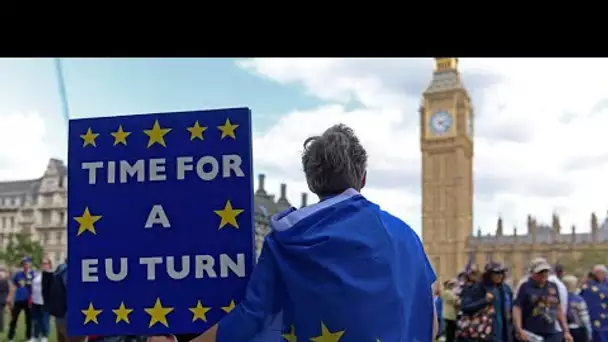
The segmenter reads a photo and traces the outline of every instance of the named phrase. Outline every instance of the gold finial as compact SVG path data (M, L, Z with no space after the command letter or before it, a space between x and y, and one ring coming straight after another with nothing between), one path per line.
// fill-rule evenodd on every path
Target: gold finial
M440 58L435 58L435 65L436 71L439 71L458 70L458 58L452 57L438 57Z

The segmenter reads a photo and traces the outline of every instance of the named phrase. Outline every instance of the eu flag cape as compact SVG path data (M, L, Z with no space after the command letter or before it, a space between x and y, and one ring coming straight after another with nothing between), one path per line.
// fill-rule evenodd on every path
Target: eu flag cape
M608 286L604 283L593 280L589 280L582 286L580 294L585 301L587 305L588 310L593 331L593 342L608 342Z
M350 189L341 194L300 210L292 209L271 219L272 231L266 239L259 261L253 272L244 300L219 323L217 341L222 342L271 341L329 341L352 342L370 341L397 342L424 342L432 340L433 313L434 306L431 287L436 278L417 235L406 223L384 211L354 190ZM268 323L274 321L275 328Z

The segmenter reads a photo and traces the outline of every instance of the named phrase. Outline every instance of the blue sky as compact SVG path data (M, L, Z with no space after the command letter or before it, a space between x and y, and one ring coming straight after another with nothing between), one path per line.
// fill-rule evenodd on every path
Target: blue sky
M275 123L281 115L295 109L304 110L318 106L322 102L314 97L308 96L302 87L296 84L283 85L267 78L252 74L238 66L235 59L62 59L71 117L94 117L121 114L157 112L244 106L250 107L254 114L254 131L263 132ZM0 113L37 111L48 120L62 120L55 69L52 59L5 59L0 61L0 95ZM56 134L66 134L57 129Z

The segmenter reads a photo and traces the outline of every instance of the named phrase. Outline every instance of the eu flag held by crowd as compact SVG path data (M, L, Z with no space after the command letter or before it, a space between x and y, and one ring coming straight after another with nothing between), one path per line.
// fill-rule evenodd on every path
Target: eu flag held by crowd
M71 120L69 126L68 203L68 334L73 335L149 335L202 332L217 322L242 299L254 262L251 112L246 108L123 116Z

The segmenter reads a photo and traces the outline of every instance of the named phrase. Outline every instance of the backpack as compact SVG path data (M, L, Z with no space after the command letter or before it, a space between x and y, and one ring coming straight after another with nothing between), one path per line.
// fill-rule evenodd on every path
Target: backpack
M67 310L67 264L62 264L58 266L56 271L50 275L49 279L46 284L48 287L48 291L44 291L48 295L44 299L44 303L47 311L53 316L59 318L65 317Z

